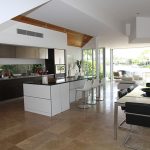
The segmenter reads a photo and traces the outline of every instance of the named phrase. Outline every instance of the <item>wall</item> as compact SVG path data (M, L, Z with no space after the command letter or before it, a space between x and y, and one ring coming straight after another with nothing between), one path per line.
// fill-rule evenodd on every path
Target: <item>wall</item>
M10 44L19 45L29 46L40 47L51 48L66 49L67 45L67 35L64 33L59 32L35 26L23 23L22 23L15 21L11 20L2 25L2 29L0 25L0 43ZM45 37L41 38L30 36L25 35L17 34L17 28L31 31L36 32L43 33ZM3 28L6 27L8 28Z
M38 47L55 48L66 49L67 45L67 36L66 34L55 31L42 28L26 24L10 20L1 26L0 27L0 43L7 44L18 45L31 46ZM0 64L44 64L44 60L36 59L17 59L13 58L9 59L2 59L1 57L0 62ZM41 38L29 36L17 34L17 28L28 30L36 32L39 32L44 34L44 38Z

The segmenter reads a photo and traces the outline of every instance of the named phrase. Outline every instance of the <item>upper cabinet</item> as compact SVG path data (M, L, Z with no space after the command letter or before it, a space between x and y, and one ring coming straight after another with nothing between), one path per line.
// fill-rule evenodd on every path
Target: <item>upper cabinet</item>
M16 58L30 58L28 59L32 58L36 58L37 56L37 54L38 48L27 47L17 46L16 49Z
M20 46L4 45L0 45L0 58L18 58L33 59L48 59L48 49L46 48L29 47L24 46Z
M15 46L7 45L0 45L0 58L15 58L16 56L15 50Z
M44 48L39 48L38 53L38 58L43 59L48 59L48 49Z
M54 56L55 59L55 64L65 64L65 50L61 50L55 49L55 53L54 51L55 57Z
M40 48L30 47L18 47L20 46L16 47L16 58L22 58L37 59L47 59L48 57L48 49L44 48Z

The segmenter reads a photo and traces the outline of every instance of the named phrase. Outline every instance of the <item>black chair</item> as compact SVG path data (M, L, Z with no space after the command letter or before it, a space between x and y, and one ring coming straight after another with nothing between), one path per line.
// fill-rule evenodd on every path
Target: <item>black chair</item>
M118 92L118 97L119 99L126 95L128 92L128 90L127 89L123 89L119 91ZM126 121L125 119L119 124L119 128L124 128L123 125ZM125 107L121 106L121 109L124 110L125 110Z
M146 83L146 87L150 87L150 83Z
M150 127L150 104L137 103L127 102L125 104L126 123L132 125L136 125L146 127ZM129 148L133 149L137 149L128 145L127 144L128 141L131 136L131 134L128 134L128 135L125 140L124 144ZM130 132L128 133L132 133L131 130L132 132L132 128L130 128Z
M120 98L124 96L128 93L127 89L123 89L119 91L118 92L118 98Z
M128 89L127 87L127 90L129 94L134 88L133 84L132 87L131 85Z

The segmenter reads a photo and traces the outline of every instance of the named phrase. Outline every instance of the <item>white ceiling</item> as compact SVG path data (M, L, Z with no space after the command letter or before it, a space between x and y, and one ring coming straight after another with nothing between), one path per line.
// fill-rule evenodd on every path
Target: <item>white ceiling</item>
M37 0L39 1L31 0L14 0L12 1L8 0L4 0L6 1L1 1L0 10L1 17L0 18L0 24L1 24L25 12L41 5L45 3L51 1L49 0Z
M36 9L25 14L27 16L33 18L53 24L74 30L83 33L98 37L99 41L99 46L116 47L133 47L150 46L150 43L144 44L128 44L128 38L125 34L125 27L126 23L130 23L137 15L137 13L141 13L138 16L150 17L150 0L52 0L52 1Z

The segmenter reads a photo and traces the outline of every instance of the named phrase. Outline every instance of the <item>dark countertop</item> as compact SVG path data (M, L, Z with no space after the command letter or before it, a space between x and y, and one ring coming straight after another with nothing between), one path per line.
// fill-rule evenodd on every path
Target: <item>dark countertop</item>
M42 81L41 82L27 82L27 84L48 85L48 86L57 85L57 84L63 84L63 83L74 82L74 81L84 80L85 79L88 79L84 77L81 77L76 79L75 78L61 78L61 79L56 79L56 82L50 82L47 84L43 84ZM88 78L89 79L89 78ZM26 83L25 84L26 84Z

